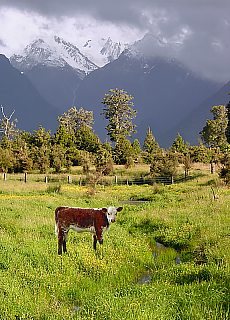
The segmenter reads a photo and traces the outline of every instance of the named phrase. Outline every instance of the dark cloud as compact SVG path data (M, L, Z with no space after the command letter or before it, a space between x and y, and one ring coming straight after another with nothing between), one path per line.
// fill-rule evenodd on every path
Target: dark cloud
M42 15L56 17L67 16L76 17L80 15L87 15L92 16L96 19L116 23L128 24L141 28L147 28L156 27L156 21L164 33L169 35L176 31L178 25L188 25L192 28L196 29L200 29L216 30L216 25L220 24L221 20L229 14L230 10L230 0L171 0L118 0L114 1L104 0L48 0L0 0L0 8L4 7L16 8L20 10L32 11Z
M221 73L227 73L226 68L230 54L229 33L230 35L230 20L229 16L230 8L230 0L140 0L117 0L115 1L103 0L27 0L0 0L0 7L14 8L52 18L60 19L60 25L62 17L72 17L77 19L80 16L87 16L92 17L100 22L109 22L119 27L125 25L137 28L144 31L149 31L156 36L172 41L180 41L184 43L182 48L179 53L179 57L186 63L198 70L200 69L205 70L206 74L212 69L214 75L219 70L217 77L221 78Z

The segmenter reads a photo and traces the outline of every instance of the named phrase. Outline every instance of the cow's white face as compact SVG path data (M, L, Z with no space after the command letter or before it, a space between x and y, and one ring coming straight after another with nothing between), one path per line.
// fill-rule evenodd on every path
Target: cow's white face
M107 218L109 223L115 222L116 221L116 217L118 211L119 212L124 208L120 207L116 208L117 207L108 207L107 210Z

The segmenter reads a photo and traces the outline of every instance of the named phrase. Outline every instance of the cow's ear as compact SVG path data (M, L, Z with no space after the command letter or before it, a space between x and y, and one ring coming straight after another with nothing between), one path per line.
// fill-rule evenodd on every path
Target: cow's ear
M102 208L102 212L105 213L107 213L107 208Z
M122 211L123 207L118 207L117 209L117 213L118 212Z

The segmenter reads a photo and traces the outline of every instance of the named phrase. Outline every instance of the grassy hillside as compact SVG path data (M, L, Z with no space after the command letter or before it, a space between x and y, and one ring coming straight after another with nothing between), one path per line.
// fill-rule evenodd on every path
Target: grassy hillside
M94 190L72 184L53 185L42 182L0 181L0 319L109 319L114 320L127 319L163 319L229 319L230 315L229 305L230 295L230 190L222 186L217 187L217 177L206 174L196 175L196 178L184 183L167 186L132 186L98 187ZM117 222L113 224L104 238L104 246L99 246L97 254L93 252L91 234L78 234L69 232L68 255L57 256L57 242L54 232L54 209L60 205L95 207L118 205L123 205L124 209L118 216ZM214 200L213 193L217 194Z

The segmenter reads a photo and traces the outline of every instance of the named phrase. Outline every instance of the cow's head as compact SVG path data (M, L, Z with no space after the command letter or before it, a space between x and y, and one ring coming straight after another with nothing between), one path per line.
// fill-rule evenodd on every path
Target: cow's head
M106 207L106 212L107 218L109 223L114 222L115 222L116 218L117 211L118 212L119 212L124 208L122 207L117 207L119 208L113 207L108 207L107 209Z

